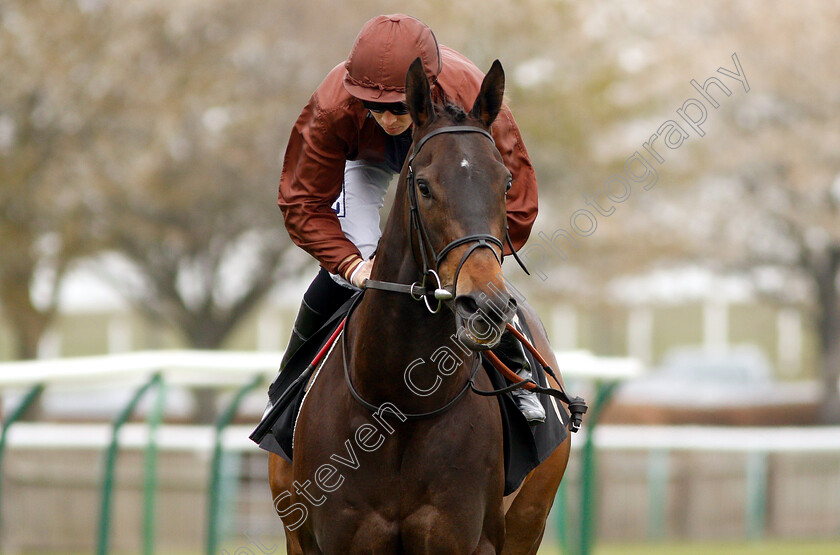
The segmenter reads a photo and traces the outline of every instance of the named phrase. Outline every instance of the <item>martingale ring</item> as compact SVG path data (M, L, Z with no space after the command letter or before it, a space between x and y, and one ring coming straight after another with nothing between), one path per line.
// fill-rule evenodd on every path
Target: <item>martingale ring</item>
M430 273L434 276L436 283L434 294L433 294L437 301L437 307L433 310L430 303L428 291L422 296L428 310L433 314L438 313L442 306L443 299L438 296L440 290L449 293L442 288L442 283L438 274L435 270L429 269L423 277L422 284L424 287L426 284L426 279Z

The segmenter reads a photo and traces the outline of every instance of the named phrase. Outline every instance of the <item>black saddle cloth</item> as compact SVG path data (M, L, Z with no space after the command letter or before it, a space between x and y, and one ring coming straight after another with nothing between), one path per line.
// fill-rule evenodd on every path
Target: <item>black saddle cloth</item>
M502 420L505 479L505 495L512 493L517 489L529 472L545 460L567 438L569 417L565 407L547 395L538 396L547 414L545 422L536 426L530 426L515 403L510 393L497 396ZM303 372L350 309L357 295L356 294L341 307L333 317L298 350L269 388L269 400L273 406ZM259 444L260 448L281 456L292 462L294 425L306 391L306 380L294 385L295 390L287 396L280 416ZM482 366L495 390L510 385L485 358ZM526 354L532 369L532 378L542 387L548 387L544 369L526 348ZM519 318L529 339L533 338L521 312Z
M518 489L525 477L548 457L568 436L569 414L563 404L548 395L539 394L538 397L546 413L546 422L531 427L516 405L512 395L508 393L497 396L502 417L505 476L505 495L509 495ZM541 387L549 387L545 369L526 348L525 353L532 370L532 379ZM484 357L483 367L495 389L500 389L510 384ZM533 336L525 321L524 315L518 310L519 321L524 329L524 334L533 344Z

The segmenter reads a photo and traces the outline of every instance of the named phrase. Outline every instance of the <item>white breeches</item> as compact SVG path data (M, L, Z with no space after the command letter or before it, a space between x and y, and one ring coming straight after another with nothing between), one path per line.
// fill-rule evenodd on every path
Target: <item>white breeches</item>
M356 245L364 259L368 259L373 253L381 236L380 223L380 213L388 187L395 173L384 163L379 164L362 160L346 161L342 190L332 207L337 213L342 230L347 238ZM343 278L333 275L333 279L345 286L349 285Z

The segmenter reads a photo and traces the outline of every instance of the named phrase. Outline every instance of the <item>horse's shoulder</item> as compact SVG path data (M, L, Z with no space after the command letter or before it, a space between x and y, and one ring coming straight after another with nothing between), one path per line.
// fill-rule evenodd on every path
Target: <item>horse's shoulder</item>
M518 299L517 305L520 310L522 315L525 319L526 323L532 334L537 335L544 335L547 339L547 333L541 320L535 309L533 307L526 299Z
M545 359L551 364L553 368L556 368L556 362L547 332L541 319L534 308L525 299L519 299L518 304L519 312L532 336L533 344Z

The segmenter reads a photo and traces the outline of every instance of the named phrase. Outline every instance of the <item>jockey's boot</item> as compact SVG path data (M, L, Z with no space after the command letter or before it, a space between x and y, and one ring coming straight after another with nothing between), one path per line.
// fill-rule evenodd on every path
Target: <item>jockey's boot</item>
M304 298L301 303L293 328L290 338L280 365L280 371L283 371L291 358L297 351L326 321L330 315L323 315L310 307Z
M493 351L505 365L516 373L520 379L532 379L531 367L525 355L524 348L517 338L507 329L503 334L499 344ZM530 425L534 426L545 421L546 413L535 392L521 388L512 392L515 403Z
M324 316L310 307L303 298L296 318L291 335L283 356L278 373L274 379L269 389L269 399L262 419L270 412L273 406L272 397L272 393L280 382L284 371L288 363L292 357L299 349L325 322L329 316Z

